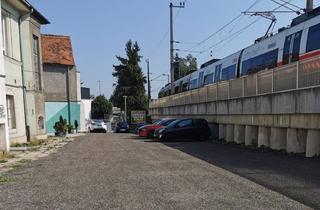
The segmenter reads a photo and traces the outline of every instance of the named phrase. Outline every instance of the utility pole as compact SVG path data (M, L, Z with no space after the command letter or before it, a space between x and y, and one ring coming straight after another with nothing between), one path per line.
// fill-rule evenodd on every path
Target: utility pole
M150 74L149 63L150 65L149 59L146 59L147 67L147 76L148 88L147 86L148 90L148 99L150 102L151 98L151 89L150 78Z
M124 97L125 105L125 122L127 122L127 96L122 96Z
M101 96L101 80L98 80L99 90L99 96Z
M306 11L309 12L312 10L313 10L313 0L307 0L306 5Z
M174 84L173 86L174 78L174 43L173 28L173 8L185 8L185 4L184 2L180 2L180 5L173 5L172 1L169 6L170 8L170 65L171 83L171 92L173 95L174 91Z

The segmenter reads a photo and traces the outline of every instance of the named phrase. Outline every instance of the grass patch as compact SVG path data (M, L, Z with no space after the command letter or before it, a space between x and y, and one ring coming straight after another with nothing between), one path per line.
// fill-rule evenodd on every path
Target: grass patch
M27 159L24 159L20 160L11 166L13 169L17 169L20 168L26 164L31 162L32 161Z
M25 143L17 143L10 145L13 147L34 147L42 145L46 143L46 141L44 140L35 140Z
M2 176L0 176L0 185L3 184L14 181L13 179L8 177Z
M6 152L0 152L0 160L5 159L11 159L15 157L13 154Z
M9 162L6 160L0 160L0 164L3 163Z

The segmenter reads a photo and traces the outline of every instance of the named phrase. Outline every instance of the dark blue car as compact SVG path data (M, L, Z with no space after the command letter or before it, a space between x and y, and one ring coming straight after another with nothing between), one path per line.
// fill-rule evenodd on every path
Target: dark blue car
M129 131L129 124L126 122L118 122L115 129L115 132L118 133L122 132L123 133L128 133Z

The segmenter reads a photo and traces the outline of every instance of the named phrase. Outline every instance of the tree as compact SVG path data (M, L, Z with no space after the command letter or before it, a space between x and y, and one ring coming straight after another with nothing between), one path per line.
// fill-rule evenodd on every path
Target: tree
M140 49L137 42L133 43L130 39L126 44L126 48L125 49L127 58L116 56L120 64L113 66L114 68L113 76L117 78L116 87L110 99L115 106L121 108L123 111L125 107L124 102L124 96L127 96L127 110L129 114L131 110L145 110L147 107L147 100L146 93L145 89L146 79L139 65L141 58L139 54Z
M99 95L101 96L98 96L92 101L91 105L91 115L92 119L105 119L109 116L108 115L112 114L112 103L108 101L104 95Z
M185 57L187 58L180 58L178 54L178 52L175 57L176 66L175 71L178 71L174 73L177 77L176 80L185 76L197 70L197 59L190 54Z

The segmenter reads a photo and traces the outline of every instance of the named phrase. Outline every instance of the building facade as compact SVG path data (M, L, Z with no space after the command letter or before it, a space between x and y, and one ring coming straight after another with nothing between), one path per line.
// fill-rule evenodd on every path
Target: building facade
M10 143L19 142L26 142L27 139L26 134L26 123L24 101L24 95L23 72L22 53L21 48L22 50L20 31L20 24L24 15L30 14L30 8L26 4L21 1L11 1L1 0L1 6L2 12L1 16L2 22L2 38L4 62L5 82L7 116L7 122L10 139Z
M44 93L43 72L41 54L41 36L40 29L42 24L49 24L49 21L40 14L37 10L33 9L31 13L24 16L21 25L21 37L23 41L22 53L23 65L23 77L25 90L25 99L27 130L27 137L30 139L28 140L46 138L45 119L45 108Z
M70 37L57 35L41 35L42 43L42 57L44 77L45 95L45 103L46 125L47 133L51 134L54 133L54 124L59 120L60 116L67 120L69 124L74 126L76 120L79 126L81 126L80 119L80 104L81 100L80 87L80 73L77 71L73 56L72 46Z
M7 116L6 110L7 110L6 106L6 102L5 81L4 61L4 60L2 52L0 55L0 150L3 151L9 151L10 146L9 139L9 134L8 129L6 116ZM3 49L3 46L1 41L0 44L0 49ZM2 33L0 33L0 39L3 40L2 37ZM2 26L2 22L0 22L0 26ZM1 10L0 9L0 14L2 14ZM1 0L0 2L0 7L1 5Z
M40 25L50 23L34 7L24 0L1 0L1 48L3 52L0 57L0 146L0 150L4 150L8 151L10 148L10 144L17 143L23 143L36 136L46 134L44 129L39 130L35 125L40 114L44 119L44 100L41 100L44 94L39 91L36 93L35 85L44 86L37 81L42 81L41 69L40 32Z

